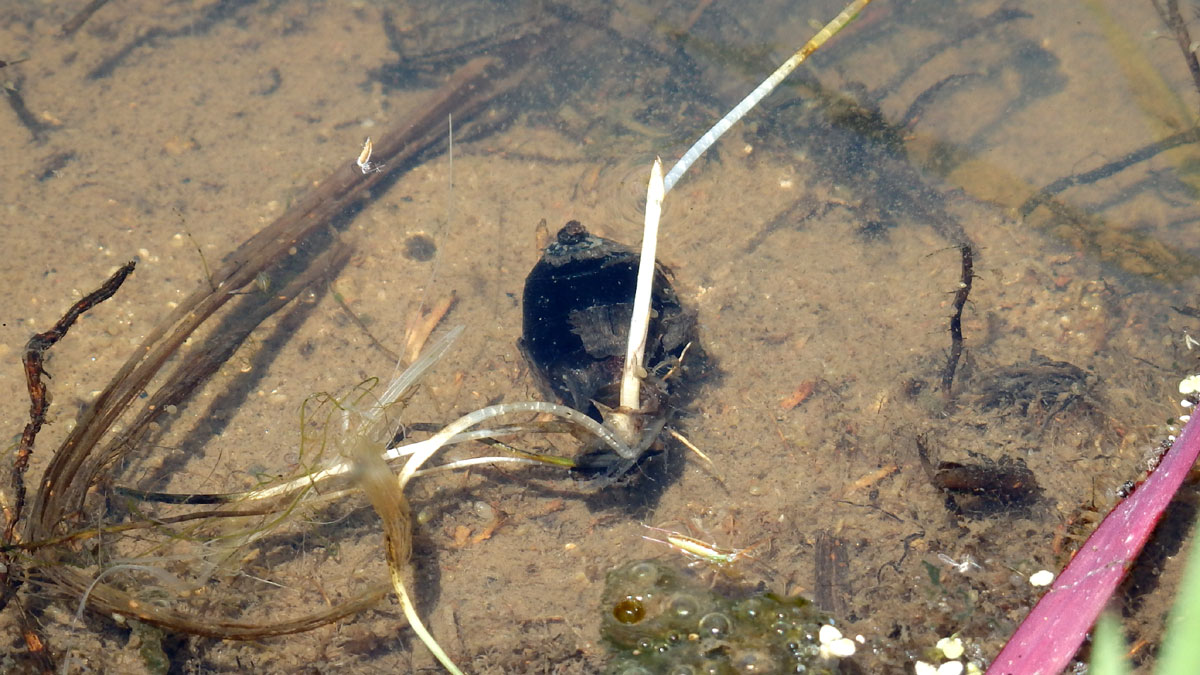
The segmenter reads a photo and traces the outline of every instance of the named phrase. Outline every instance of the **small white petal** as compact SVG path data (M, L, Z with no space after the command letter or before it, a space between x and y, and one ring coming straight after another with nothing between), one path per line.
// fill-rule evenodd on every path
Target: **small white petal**
M916 661L914 664L915 675L937 675L937 668L931 664L921 661Z
M843 637L838 629L831 625L822 625L818 632L819 641L822 645L829 644Z
M828 650L832 655L840 658L844 658L852 656L856 653L856 645L854 641L848 638L841 638L833 641L828 644Z
M1192 375L1180 381L1179 386L1179 392L1184 395L1200 392L1200 375Z
M963 673L964 667L960 661L948 661L940 665L937 670L937 675L960 675Z
M1029 582L1032 586L1039 587L1050 585L1055 580L1055 574L1048 570L1040 570L1029 577Z
M962 640L957 637L948 637L940 639L935 646L944 654L945 658L953 660L962 656L965 650Z

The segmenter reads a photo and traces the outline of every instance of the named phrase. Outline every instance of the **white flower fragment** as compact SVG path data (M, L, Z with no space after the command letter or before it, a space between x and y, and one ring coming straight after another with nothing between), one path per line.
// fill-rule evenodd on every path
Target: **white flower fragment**
M915 675L937 675L938 668L931 664L923 661L916 661L914 664L914 669Z
M936 648L948 659L953 660L960 658L966 649L960 637L954 636L941 638L936 644Z
M856 652L856 645L854 641L843 636L838 629L831 625L822 625L818 634L820 645L819 651L822 659L843 658L851 656Z
M1200 375L1192 375L1180 381L1179 386L1179 392L1185 396L1200 392Z
M842 635L838 629L831 625L821 625L818 635L819 641L822 645L829 643L842 637Z
M1029 583L1035 587L1042 587L1050 585L1055 580L1055 574L1048 570L1041 570L1029 576Z
M937 675L962 675L964 668L962 662L955 660L951 661L948 661L940 665L936 670Z

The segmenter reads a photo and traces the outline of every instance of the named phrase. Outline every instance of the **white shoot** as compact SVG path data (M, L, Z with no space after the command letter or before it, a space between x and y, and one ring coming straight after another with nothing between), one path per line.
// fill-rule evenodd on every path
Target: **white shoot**
M665 195L661 158L655 158L648 186L643 238L630 328L628 338L620 395L620 407L633 412L640 409L640 382L643 376L643 362L648 330L655 270L656 246L662 206Z
M625 442L637 441L632 414L640 409L640 383L645 371L643 361L650 316L650 305L655 267L657 236L664 197L693 163L734 124L742 118L775 88L811 54L849 23L872 0L854 0L840 13L692 145L664 178L660 159L656 158L648 187L644 231L634 303L622 376L619 410L607 420Z

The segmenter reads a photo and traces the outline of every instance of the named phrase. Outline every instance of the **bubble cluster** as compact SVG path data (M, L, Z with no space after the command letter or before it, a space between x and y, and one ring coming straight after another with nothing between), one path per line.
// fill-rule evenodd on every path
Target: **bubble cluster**
M831 621L805 598L782 598L770 593L759 593L740 599L729 599L688 579L675 569L655 561L637 561L610 571L606 580L602 634L615 653L606 671L614 675L645 675L663 673L674 675L712 675L766 673L830 674L839 672L837 659L829 656L829 649L822 650L818 635Z

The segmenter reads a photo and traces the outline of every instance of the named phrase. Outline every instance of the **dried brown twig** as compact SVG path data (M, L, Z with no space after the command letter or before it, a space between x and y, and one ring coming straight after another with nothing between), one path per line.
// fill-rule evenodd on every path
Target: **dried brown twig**
M120 268L99 288L73 304L50 330L33 336L27 343L23 363L31 402L30 420L23 430L11 476L14 504L4 509L6 520L3 540L5 544L12 542L25 505L26 491L24 477L36 438L45 421L45 414L48 407L47 388L41 376L48 375L44 369L44 357L46 352L64 337L77 319L85 312L113 296L135 268L135 262L131 261Z
M49 331L34 335L27 343L23 361L31 404L29 421L23 430L11 474L13 502L4 504L5 524L2 543L7 547L0 550L0 612L14 599L19 586L18 565L6 548L18 538L17 531L23 514L26 498L25 475L37 436L44 424L49 403L47 388L42 376L49 376L44 367L45 353L62 339L81 315L114 295L135 268L135 262L131 261L120 268L99 288L73 304ZM36 623L30 619L24 607L18 602L18 618L28 653L35 658L43 672L53 672L55 665L46 641Z

